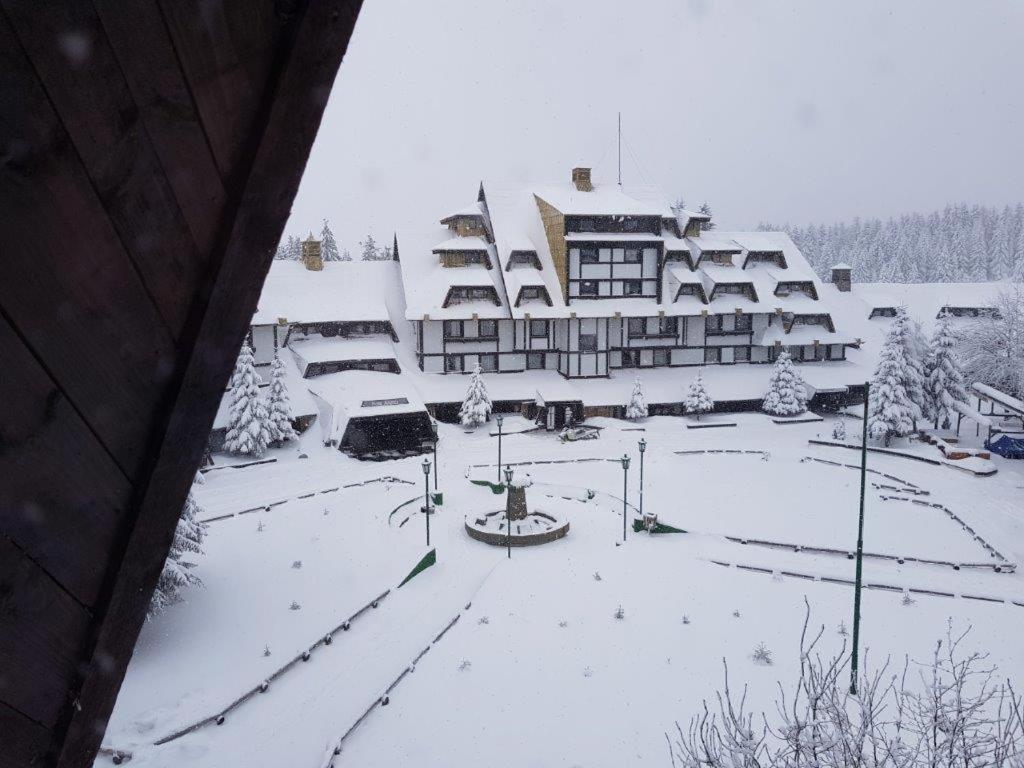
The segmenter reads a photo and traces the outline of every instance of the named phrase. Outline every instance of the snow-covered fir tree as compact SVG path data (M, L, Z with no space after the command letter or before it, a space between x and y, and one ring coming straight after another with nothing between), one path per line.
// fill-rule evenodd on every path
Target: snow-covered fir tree
M910 316L905 306L897 307L897 313L890 330L890 334L898 338L903 348L905 364L903 371L903 385L912 405L912 417L914 421L926 415L925 369L928 352L928 343L920 327L920 323Z
M252 350L246 340L241 349L230 384L228 394L230 404L228 426L224 446L226 450L232 453L260 457L265 451L271 438L266 407L260 398L258 382Z
M347 262L353 260L351 254L348 249L344 249L342 252L339 260Z
M329 221L325 218L320 235L321 241L321 249L322 257L325 262L342 260L335 237L329 226Z
M178 521L170 550L152 597L148 611L148 617L153 617L171 605L181 600L181 590L187 586L201 586L202 582L192 570L196 564L196 556L204 553L201 546L205 534L206 524L200 521L202 513L194 494L195 486L204 482L202 475L197 473Z
M646 403L642 385L640 378L636 377L634 381L633 390L625 411L625 418L631 420L639 420L648 416L648 408Z
M930 344L926 370L926 391L927 415L934 423L936 428L948 429L956 418L956 412L951 409L951 402L967 403L968 399L962 369L956 355L956 336L947 315L944 311L938 319Z
M391 245L384 245L380 250L380 260L389 261L393 259L393 249Z
M836 421L833 427L832 436L833 439L844 443L847 439L847 431L845 421L840 416Z
M685 411L691 414L695 414L699 420L700 414L711 412L714 407L714 402L704 384L701 372L698 370L696 377L691 383L689 387L683 402Z
M362 251L362 260L367 261L380 260L380 251L372 235L373 234L368 234L365 240L360 243Z
M881 349L878 364L871 382L869 400L868 431L871 437L888 445L893 438L906 436L913 431L915 417L918 411L906 389L908 363L902 329L894 322Z
M459 412L461 424L465 427L475 427L488 421L492 410L492 404L486 390L486 386L482 378L480 365L477 365L472 374L465 398Z
M701 224L701 231L707 231L715 229L715 224L712 218L712 210L708 202L704 201L700 206L699 211L702 214L709 217L708 221Z
M300 238L293 236L289 236L287 241L286 250L287 254L286 258L297 261L301 260L302 246Z
M788 352L782 351L774 365L770 376L768 389L762 404L762 410L772 415L783 416L797 415L806 411L807 403L807 396L805 383L794 365Z
M286 369L279 350L274 359L271 370L271 379L267 407L267 414L270 443L279 446L291 440L296 440L297 436L292 425L292 411L286 381Z

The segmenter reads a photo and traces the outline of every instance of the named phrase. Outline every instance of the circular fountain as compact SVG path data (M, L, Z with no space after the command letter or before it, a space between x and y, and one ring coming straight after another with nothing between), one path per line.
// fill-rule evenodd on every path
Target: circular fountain
M569 521L562 516L549 513L540 509L529 511L525 491L532 483L528 475L515 479L508 484L506 502L508 508L467 516L465 520L465 528L470 537L482 542L498 546L532 546L547 543L563 537L569 532Z

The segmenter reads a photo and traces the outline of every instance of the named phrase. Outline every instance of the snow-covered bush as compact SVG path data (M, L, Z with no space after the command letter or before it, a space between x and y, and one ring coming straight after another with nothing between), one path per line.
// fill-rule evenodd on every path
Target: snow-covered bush
M698 369L696 378L691 383L683 402L685 411L690 414L696 414L699 421L700 414L711 412L714 407L714 402L707 390L704 384L701 373Z
M964 383L963 373L955 353L956 337L946 313L944 311L940 316L930 343L930 347L926 365L926 384L925 389L926 415L933 420L936 428L948 429L955 419L956 413L952 408L953 402L967 403L968 398Z
M841 418L838 418L833 426L832 439L842 442L847 441L847 433L845 421Z
M181 600L181 590L187 586L203 586L201 581L192 570L196 564L193 556L204 554L201 546L206 530L206 524L198 520L202 513L194 494L195 485L201 484L205 481L201 474L197 473L192 488L189 492L177 524L170 551L164 565L148 609L148 617L155 616L169 606Z
M997 388L1015 397L1024 398L1024 286L1017 285L999 295L996 304L998 317L987 317L973 324L962 333L961 356L967 381L983 383Z
M636 377L634 381L633 390L625 411L625 418L629 420L639 420L648 416L648 408L646 403L642 385L639 377Z
M464 427L474 427L484 423L490 418L492 407L481 373L481 369L478 364L472 374L465 399L460 409L460 421Z
M614 614L614 619L620 620L624 619L625 613L623 607L620 605L617 609Z
M913 432L915 416L920 412L913 402L907 388L908 384L915 376L908 363L905 339L906 323L894 322L880 351L879 360L870 386L868 431L871 437L888 445L893 437L905 436Z
M772 415L781 416L789 416L801 414L806 411L807 401L806 385L796 369L788 352L782 352L773 367L769 381L768 390L763 401L762 410Z
M270 432L266 407L260 398L252 350L246 341L242 346L229 387L228 396L230 400L228 427L224 445L225 449L232 453L259 457L264 453L270 440Z
M271 370L271 380L267 408L268 427L270 435L270 442L275 445L281 445L291 440L295 440L297 436L291 423L292 413L289 396L287 391L285 366L279 351L275 356Z
M751 658L757 664L765 666L769 666L773 664L773 658L772 651L767 648L763 643L759 643L753 650Z
M706 701L685 729L677 723L675 733L666 733L673 767L680 768L928 768L1020 768L1024 739L1024 704L1010 682L1004 682L985 664L985 654L962 652L963 637L950 633L936 645L930 661L905 664L902 670L890 668L888 661L873 671L865 663L857 682L857 694L849 692L849 655L845 649L829 660L816 649L825 627L809 641L805 623L794 680L787 686L779 682L775 705L759 715L747 710L747 684L738 696L733 691L727 663L724 686L713 705Z

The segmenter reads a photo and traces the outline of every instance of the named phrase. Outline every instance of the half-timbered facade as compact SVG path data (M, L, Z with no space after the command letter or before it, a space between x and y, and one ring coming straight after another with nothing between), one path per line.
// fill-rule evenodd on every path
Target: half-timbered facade
M484 372L557 371L567 378L607 377L614 369L768 363L785 348L798 361L843 360L854 338L836 326L812 269L786 234L767 232L725 232L707 229L708 217L683 210L672 210L656 190L594 183L587 168L576 168L568 185L511 185L482 183L474 205L449 215L433 230L400 232L397 237L406 301L406 317L415 327L417 363L425 373L463 373L479 365Z

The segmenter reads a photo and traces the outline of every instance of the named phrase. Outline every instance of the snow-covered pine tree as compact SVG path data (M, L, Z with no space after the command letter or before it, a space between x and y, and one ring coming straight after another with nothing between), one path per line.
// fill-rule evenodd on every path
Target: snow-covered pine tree
M807 403L807 396L805 383L793 363L791 357L787 352L783 351L779 356L771 372L768 389L762 404L762 410L770 414L778 416L789 416L801 414L806 411Z
M472 374L465 399L460 409L460 421L464 427L475 427L488 421L492 410L492 404L487 393L486 387L481 375L481 369L478 364Z
M698 370L697 376L691 383L683 402L685 411L691 414L695 414L699 421L700 414L711 412L714 407L714 402L704 384L700 370Z
M685 199L680 195L670 206L670 208L677 217L686 207Z
M955 413L949 405L953 402L967 403L968 398L964 382L964 375L955 353L956 336L946 313L944 311L939 318L931 340L927 364L926 397L928 404L928 417L933 420L936 428L948 429L955 418Z
M704 201L699 208L700 213L709 217L709 220L701 225L701 231L709 231L715 229L715 224L712 218L712 210L708 202Z
M362 260L367 261L380 260L380 255L378 247L372 235L373 234L368 234L365 240L360 243L362 250Z
M335 237L329 226L329 221L325 218L320 235L321 241L321 249L322 257L325 262L342 260Z
M353 261L352 257L348 249L344 249L342 252L339 261Z
M266 407L260 398L252 350L246 340L240 352L229 388L228 396L230 400L228 430L224 445L225 449L232 453L261 457L270 441L270 433Z
M295 236L289 236L287 242L286 248L287 254L286 258L297 261L301 260L301 250L302 252L301 240Z
M196 564L190 556L204 554L201 545L205 534L206 524L200 521L202 513L194 494L195 486L204 482L203 476L197 472L178 521L170 550L152 597L146 617L151 618L173 604L181 600L181 590L188 585L202 586L202 582L192 571Z
M648 416L648 408L646 403L642 385L639 377L635 377L634 384L630 400L626 407L625 414L625 418L631 420L639 420Z
M836 440L840 442L845 442L847 439L847 431L845 422L841 416L836 421L833 427L832 436L833 440Z
M914 430L913 420L917 411L906 389L908 375L903 330L895 321L880 352L878 364L871 382L869 402L868 431L871 437L888 445L893 437L906 436Z
M279 446L298 437L291 423L292 413L286 382L286 371L284 362L281 358L279 350L274 359L271 370L271 379L267 407L268 426L271 444Z
M915 421L925 415L926 404L925 381L925 366L928 353L928 342L921 330L920 323L910 316L905 305L897 308L897 313L889 333L895 333L903 348L905 363L903 377L903 384L912 406L912 419Z
M391 245L384 245L380 250L380 260L387 261L393 260L393 250Z
M976 217L967 242L966 256L964 266L964 279L971 282L981 282L987 280L987 273L988 251L983 223L981 217Z
M1022 219L1015 250L1015 264L1011 276L1011 280L1016 283L1024 284L1024 219Z

